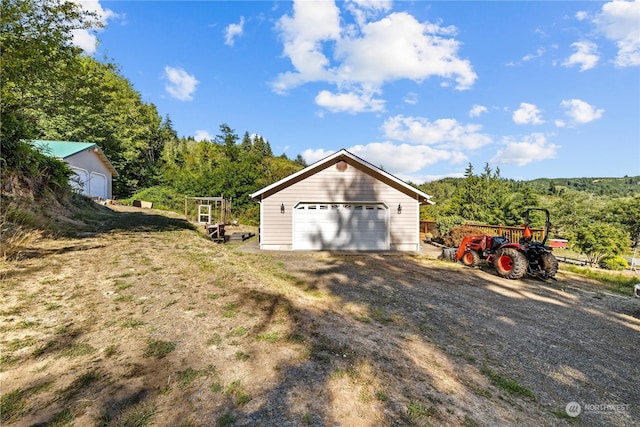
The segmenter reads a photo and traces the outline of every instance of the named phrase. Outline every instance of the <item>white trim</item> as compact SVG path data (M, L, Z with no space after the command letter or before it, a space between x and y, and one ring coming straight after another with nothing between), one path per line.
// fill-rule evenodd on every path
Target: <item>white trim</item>
M416 234L416 246L415 250L419 252L421 251L420 229L420 205L419 201L416 201L416 222L415 226Z
M262 200L257 201L260 205L260 215L259 230L258 235L259 245L260 249L264 249L264 224L265 226L264 217L264 204Z
M209 224L211 221L211 214L212 210L210 205L209 204L205 205L200 204L199 206L198 204L198 223L201 224ZM202 221L203 217L206 217L206 221ZM206 213L203 213L203 208L207 208L205 209Z

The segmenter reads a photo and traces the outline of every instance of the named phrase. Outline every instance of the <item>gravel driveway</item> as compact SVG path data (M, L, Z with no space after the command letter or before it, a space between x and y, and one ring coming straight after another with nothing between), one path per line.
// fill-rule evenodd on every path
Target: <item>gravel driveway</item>
M638 366L640 343L640 300L593 291L593 286L561 273L557 282L500 279L489 270L465 268L431 259L429 255L405 256L398 255L298 254L272 255L281 262L289 273L302 279L301 283L330 293L335 298L336 312L351 312L355 318L363 309L385 328L354 328L353 324L333 318L314 326L338 342L342 336L353 352L379 362L378 368L393 378L396 367L384 365L387 352L404 352L416 375L407 379L406 387L416 387L415 382L431 382L425 393L435 402L446 402L472 411L467 424L508 425L518 424L559 425L580 420L586 425L638 425L640 418L640 380ZM487 386L477 374L478 370L490 379ZM438 385L439 380L452 383Z

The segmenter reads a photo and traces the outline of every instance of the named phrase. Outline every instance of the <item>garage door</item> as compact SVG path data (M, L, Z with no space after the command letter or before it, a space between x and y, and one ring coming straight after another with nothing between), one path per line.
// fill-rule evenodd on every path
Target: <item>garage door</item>
M90 178L89 184L90 190L90 195L93 197L99 197L106 201L107 197L107 179L105 175L94 172L92 172Z
M389 250L389 243L388 210L383 203L299 203L294 210L294 238L293 249L298 250Z

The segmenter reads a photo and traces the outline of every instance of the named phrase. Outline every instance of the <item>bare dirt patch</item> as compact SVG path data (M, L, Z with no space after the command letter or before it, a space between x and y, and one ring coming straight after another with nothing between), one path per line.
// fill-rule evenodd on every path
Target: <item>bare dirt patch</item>
M640 301L600 292L561 272L559 282L507 281L485 271L437 261L427 254L358 254L246 252L241 245L216 245L176 215L116 206L118 212L106 219L95 231L74 239L42 240L31 246L25 259L3 266L0 303L2 412L1 424L24 426L38 425L347 426L457 425L633 425L640 416L636 350L640 347ZM568 417L564 408L574 400L584 409L577 418Z

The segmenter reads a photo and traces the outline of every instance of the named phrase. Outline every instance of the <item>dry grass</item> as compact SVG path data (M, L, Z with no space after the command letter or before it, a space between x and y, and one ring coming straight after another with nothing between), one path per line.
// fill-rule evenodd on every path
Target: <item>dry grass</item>
M14 260L20 257L25 249L42 237L41 231L35 230L8 222L1 218L0 219L0 262L5 264L9 261Z

